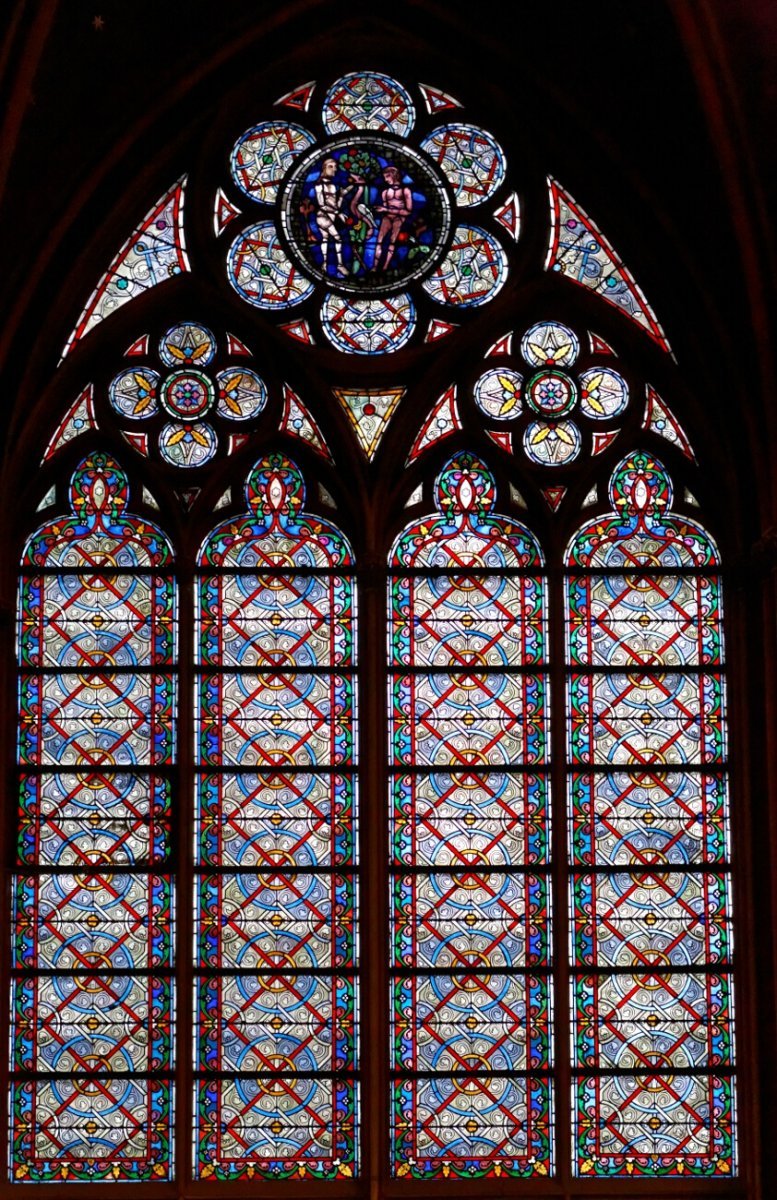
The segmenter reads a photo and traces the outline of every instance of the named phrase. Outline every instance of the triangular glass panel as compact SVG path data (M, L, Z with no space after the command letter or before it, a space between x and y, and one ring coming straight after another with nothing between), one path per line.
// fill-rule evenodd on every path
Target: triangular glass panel
M332 457L320 431L315 421L305 406L296 394L288 385L284 385L283 393L284 397L284 409L279 431L298 438L306 442L325 458L332 462Z
M318 487L320 501L322 505L334 509L337 507L336 502L331 494L323 484L319 482Z
M592 506L598 502L598 490L597 485L594 485L583 499L581 507L584 508Z
M616 439L620 432L618 429L602 432L594 432L592 436L592 455L596 455L600 454Z
M484 358L512 355L513 337L513 332L508 332L496 340L485 353Z
M510 484L509 487L509 491L511 500L515 506L526 511L527 507L528 507L524 498L519 490L514 485Z
M421 502L423 498L423 485L419 484L411 493L405 504L405 508L409 508Z
M215 236L219 237L232 221L241 215L241 210L231 202L221 188L218 188L214 199L213 218L213 227Z
M190 488L188 489L183 489L177 492L180 501L185 511L190 511L199 496L201 488Z
M419 89L428 112L433 115L443 111L462 107L461 103L450 95L438 89L419 82Z
M281 105L300 111L307 112L309 107L314 90L316 85L316 81L309 81L278 98L274 103L276 106Z
M134 340L124 353L124 357L146 357L149 353L149 346L150 342L149 335L144 335Z
M426 335L424 339L425 343L432 343L448 335L458 328L458 325L433 318L430 322Z
M185 246L183 214L186 176L183 176L152 208L122 247L92 293L63 351L63 359L81 339L110 314L153 287L191 269Z
M279 328L284 331L287 335L297 341L307 345L314 345L315 343L309 323L305 319L279 325Z
M46 449L42 462L48 461L65 445L90 429L97 428L94 409L94 391L92 383L86 386L73 403L55 431Z
M45 494L36 508L36 511L42 511L54 505L56 501L56 485L52 485Z
M518 194L513 191L502 206L494 212L494 218L508 233L514 241L518 240L520 233L520 204Z
M457 403L457 391L455 383L449 387L438 399L433 408L421 427L408 457L407 463L414 461L423 451L436 442L444 439L462 428Z
M684 488L684 498L686 502L690 505L694 507L699 507L699 503L698 501L688 488Z
M227 332L227 349L229 354L235 356L245 356L252 357L252 353L238 338Z
M642 424L642 428L654 433L663 438L681 450L684 455L692 461L695 461L695 456L688 438L669 408L652 387L648 384L646 388L647 396L646 406Z
M121 431L122 436L132 448L142 455L147 457L149 454L149 439L147 434L143 432L133 432Z
M151 492L144 485L142 488L142 499L148 506L158 511L159 511L159 505Z
M406 390L402 387L390 389L350 389L336 388L332 390L344 408L359 442L369 459L373 459L391 417L395 411Z
M214 511L218 511L229 506L231 502L232 490L230 486L222 495L214 506Z
M562 486L553 486L541 490L543 495L552 511L557 511L568 489Z
M245 434L231 434L229 437L227 454L232 454L236 452L244 446L249 440L249 435Z
M512 440L512 433L505 431L497 431L485 430L487 436L497 445L508 453L512 453L513 449Z
M643 293L619 256L594 222L569 194L550 176L551 236L545 267L562 273L565 277L598 294L605 300L616 307L642 328L667 352L671 352L665 335Z
M606 341L598 335L589 330L588 335L590 353L593 355L605 355L617 357L616 353Z

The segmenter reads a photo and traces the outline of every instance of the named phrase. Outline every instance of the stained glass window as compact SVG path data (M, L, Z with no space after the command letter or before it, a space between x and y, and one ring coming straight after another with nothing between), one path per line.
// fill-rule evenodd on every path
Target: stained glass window
M566 632L568 663L569 836L573 868L571 887L574 1163L578 1175L725 1175L734 1170L733 1019L725 711L719 558L712 540L697 523L672 512L672 483L662 463L644 451L622 460L609 486L613 513L585 524L567 551Z
M169 1179L172 1169L171 1136L173 1044L173 906L169 872L170 770L174 755L176 596L169 543L151 523L128 514L127 477L109 456L95 453L78 465L70 485L70 513L43 525L29 540L23 553L18 625L19 695L18 761L19 801L18 870L13 882L12 1084L11 1111L12 1178L33 1181Z
M206 540L199 555L197 600L196 841L196 1093L195 1174L202 1178L335 1179L353 1175L357 1170L356 991L356 618L352 554L343 535L332 524L304 510L305 490L299 468L281 454L272 454L258 462L246 482L247 513L220 524Z
M495 480L484 464L470 452L451 458L435 482L436 512L406 527L391 554L389 653L390 670L391 1054L391 1160L394 1175L419 1178L547 1174L551 1166L550 1009L550 918L548 896L548 706L546 604L542 554L532 534L512 519L497 515Z

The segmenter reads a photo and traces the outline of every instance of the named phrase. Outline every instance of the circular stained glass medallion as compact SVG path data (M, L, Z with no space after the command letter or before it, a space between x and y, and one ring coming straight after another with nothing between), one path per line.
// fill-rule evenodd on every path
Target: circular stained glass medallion
M172 367L196 366L201 367L210 363L215 353L216 343L214 335L205 327L197 323L187 322L173 326L161 339L159 349L160 357L165 365Z
M416 328L415 307L409 295L402 293L384 299L372 298L342 297L332 293L327 296L321 310L322 326L328 338L337 349L347 353L368 355L395 352L407 343Z
M231 172L236 185L252 199L260 203L273 204L277 198L279 184L295 159L316 142L312 135L299 126L279 121L268 121L255 126L242 135L235 144L230 159Z
M580 452L581 438L579 431L573 422L567 421L554 422L534 421L526 428L523 438L524 448L530 459L542 465L551 466L559 466L575 459Z
M273 222L265 221L247 228L235 239L228 253L227 274L230 283L240 296L254 306L261 309L275 309L293 306L305 300L312 293L313 285L289 258L281 244Z
M608 368L596 367L583 372L579 377L581 411L587 416L596 419L603 419L620 414L628 405L628 386L620 374Z
M527 398L530 405L537 413L550 417L557 417L570 412L577 402L577 388L571 378L562 372L550 370L538 373L530 381L527 387Z
M432 276L423 283L424 289L432 299L442 304L469 307L476 307L490 302L506 282L508 271L506 254L497 239L479 227L463 225L457 228L448 254Z
M142 419L154 415L157 410L157 392L159 376L156 372L145 367L135 367L123 371L112 380L109 386L109 398L112 408L123 416Z
M537 367L547 366L568 367L576 361L579 353L579 340L571 329L556 322L545 321L533 325L521 338L521 352L526 361L531 365Z
M373 72L353 72L338 79L327 92L322 109L322 117L325 129L331 135L349 132L371 130L385 132L404 137L411 131L415 120L415 109L410 96L406 89L394 79L384 74Z
M267 391L265 383L253 370L246 368L230 368L217 374L218 394L217 413L231 420L243 421L256 417L264 408L267 402Z
M451 223L451 204L446 183L435 167L409 147L389 139L358 135L323 146L301 158L284 185L281 200L281 221L289 249L306 274L329 283L342 292L384 295L399 291L410 281L428 274L447 252Z
M162 458L171 465L184 468L193 468L201 466L213 458L217 449L217 441L215 432L211 426L205 423L186 425L175 423L168 423L161 431L159 439L159 447Z
M519 416L522 408L521 401L522 376L510 368L493 368L482 375L475 384L474 395L476 404L489 417L498 420L511 420Z
M166 378L162 386L160 396L163 407L172 416L187 420L197 419L209 409L214 399L214 388L210 379L199 371L180 371L172 374Z
M450 124L433 131L421 144L421 148L441 166L453 189L457 205L464 207L473 206L482 203L492 196L504 179L506 170L505 155L490 133L471 125Z

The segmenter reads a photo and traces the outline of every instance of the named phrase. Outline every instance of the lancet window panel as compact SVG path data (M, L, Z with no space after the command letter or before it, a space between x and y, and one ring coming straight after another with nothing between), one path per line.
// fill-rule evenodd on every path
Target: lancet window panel
M195 1173L199 1178L336 1179L355 1175L358 1165L357 990L356 607L353 555L344 536L330 523L304 510L305 492L299 469L281 454L270 454L251 471L246 488L247 514L224 522L205 540L198 563L196 714L196 1090Z
M45 524L30 538L23 553L18 606L19 717L18 736L19 813L16 873L13 884L10 1140L12 1177L18 1181L161 1180L171 1177L172 1072L174 1067L173 898L169 866L171 802L170 771L175 755L177 600L170 548L163 534L150 523L128 513L128 481L116 462L105 454L92 454L78 465L70 483L70 513Z
M547 621L543 557L532 534L512 519L497 515L494 477L475 455L465 452L451 459L435 484L436 512L407 526L392 550L389 595L391 1035L391 1164L394 1175L421 1179L546 1174L552 1167L549 847Z
M586 524L567 549L566 628L568 670L568 810L572 873L570 885L572 982L574 1162L581 1175L729 1175L736 1166L729 828L726 761L725 690L719 555L711 539L699 524L672 512L672 483L663 465L648 452L636 452L619 464L610 484L611 514Z

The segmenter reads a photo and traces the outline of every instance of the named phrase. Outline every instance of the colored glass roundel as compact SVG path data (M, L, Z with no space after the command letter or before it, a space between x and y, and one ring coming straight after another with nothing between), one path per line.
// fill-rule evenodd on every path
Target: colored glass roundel
M415 120L415 109L408 91L394 79L384 74L372 72L352 72L336 81L329 90L324 101L322 115L324 126L328 134L335 135L352 131L377 131L405 137L411 130Z
M217 375L218 394L217 411L221 416L231 420L246 421L259 415L267 403L267 389L263 380L253 370L241 367L224 370Z
M384 294L400 291L409 281L428 274L446 253L449 238L451 206L446 183L435 167L410 148L390 139L359 135L337 140L304 156L287 178L281 196L281 223L291 253L309 276L336 285L338 291Z
M576 360L580 351L579 341L575 333L566 326L555 322L539 322L531 327L521 338L521 352L526 362L535 367L571 366Z
M457 204L462 207L473 206L482 203L493 195L504 180L506 169L506 161L503 151L490 133L470 125L452 124L437 129L421 143L421 148L440 165L453 189Z
M322 327L333 346L346 353L363 354L377 354L395 352L407 343L416 329L416 309L409 295L404 293L382 299L372 298L342 297L331 292L325 299L321 312Z
M560 466L575 459L580 452L581 434L573 422L567 421L552 422L546 421L534 421L525 429L523 440L524 448L529 458L542 466Z
M496 238L479 227L463 225L457 228L450 248L444 260L429 279L424 281L423 287L432 299L442 304L466 307L478 307L491 301L503 286L507 278L508 271L506 254Z
M212 381L201 372L185 370L172 373L165 381L161 390L161 402L164 408L171 416L187 420L191 420L201 416L211 407L215 395Z
M557 371L546 371L533 376L527 387L527 399L530 406L537 413L551 417L561 416L571 411L577 402L577 389L572 379L564 373Z
M583 413L592 419L603 419L618 415L625 409L628 403L628 387L621 375L611 369L597 367L584 372L579 376L580 398L580 406Z
M145 367L141 368L134 367L123 371L111 381L108 392L111 405L119 415L134 418L143 418L153 415L157 410L157 397L159 378L158 373Z
M509 368L494 368L483 374L477 381L474 391L474 397L477 405L487 416L499 420L511 420L519 416L522 409L521 400L522 376Z
M159 439L159 447L162 458L173 466L191 468L202 466L214 457L217 447L217 440L215 432L211 426L205 423L186 425L178 423L169 423L162 429Z
M178 368L186 366L202 367L210 363L215 353L216 343L214 335L203 325L191 322L176 324L160 339L159 354L162 361L167 367Z
M313 285L297 268L289 258L281 244L273 222L267 221L246 228L235 240L228 253L227 272L230 284L243 299L257 308L273 310L292 306L302 302L312 293Z
M259 124L248 130L235 144L230 159L232 177L239 188L252 199L260 203L271 204L277 199L279 185L296 157L311 147L315 140L311 134L299 126L280 121L267 121Z

